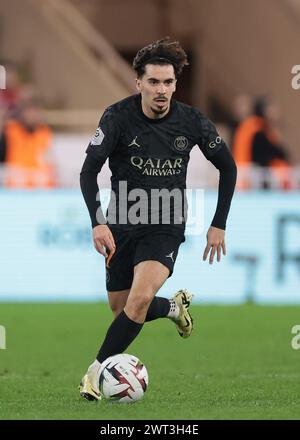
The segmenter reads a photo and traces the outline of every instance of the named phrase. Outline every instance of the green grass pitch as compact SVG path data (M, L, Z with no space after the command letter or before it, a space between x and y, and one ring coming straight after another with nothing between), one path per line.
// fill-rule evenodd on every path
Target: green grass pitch
M0 324L6 327L6 350L0 350L0 419L105 419L116 420L143 419L150 420L159 419L184 420L195 419L300 419L300 350L293 350L291 345L293 325L300 324L300 307L283 307L250 305L234 306L208 306L194 305L191 309L195 324L195 328L190 339L184 340L178 336L174 324L167 319L146 323L139 337L126 351L139 357L145 364L149 373L149 388L143 401L130 405L113 404L108 402L87 402L79 397L77 386L88 365L93 360L112 317L107 304L0 304Z

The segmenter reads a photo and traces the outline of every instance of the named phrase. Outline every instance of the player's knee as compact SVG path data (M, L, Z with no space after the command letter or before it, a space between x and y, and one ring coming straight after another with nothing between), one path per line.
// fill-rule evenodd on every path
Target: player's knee
M111 305L111 309L113 314L115 318L123 311L124 307L122 306Z
M129 306L132 311L138 315L144 313L148 308L153 298L153 293L151 291L145 292L137 294L132 295L130 299L129 297L126 305L128 308Z
M142 313L148 308L149 304L148 298L144 297L139 297L132 305L132 307L131 307L137 314Z
M114 316L117 317L123 310L125 305L123 299L119 298L115 298L112 300L111 298L109 302L111 310Z
M161 287L161 283L157 282L154 279L153 282L150 284L149 289L149 296L150 294L149 299L151 299L152 300L153 298L159 290Z

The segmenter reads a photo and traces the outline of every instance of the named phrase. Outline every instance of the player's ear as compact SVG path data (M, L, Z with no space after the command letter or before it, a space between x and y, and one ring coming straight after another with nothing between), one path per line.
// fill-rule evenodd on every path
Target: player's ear
M136 88L140 93L141 91L141 80L138 78L136 78Z

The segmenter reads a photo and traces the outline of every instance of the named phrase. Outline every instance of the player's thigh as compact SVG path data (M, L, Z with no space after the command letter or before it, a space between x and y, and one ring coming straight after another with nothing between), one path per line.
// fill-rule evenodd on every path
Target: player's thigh
M117 316L121 313L125 306L127 301L128 296L130 292L130 288L125 290L115 291L111 292L107 292L108 296L108 299L110 307L114 315Z

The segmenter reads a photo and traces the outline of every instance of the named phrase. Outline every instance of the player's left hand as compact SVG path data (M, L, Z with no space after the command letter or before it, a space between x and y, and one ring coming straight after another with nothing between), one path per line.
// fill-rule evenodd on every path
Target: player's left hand
M221 258L221 251L223 251L223 255L226 255L225 236L225 231L221 229L211 226L208 231L207 234L207 243L203 256L203 260L206 261L206 259L210 251L209 264L213 264L215 254L217 251L217 261L219 262Z

